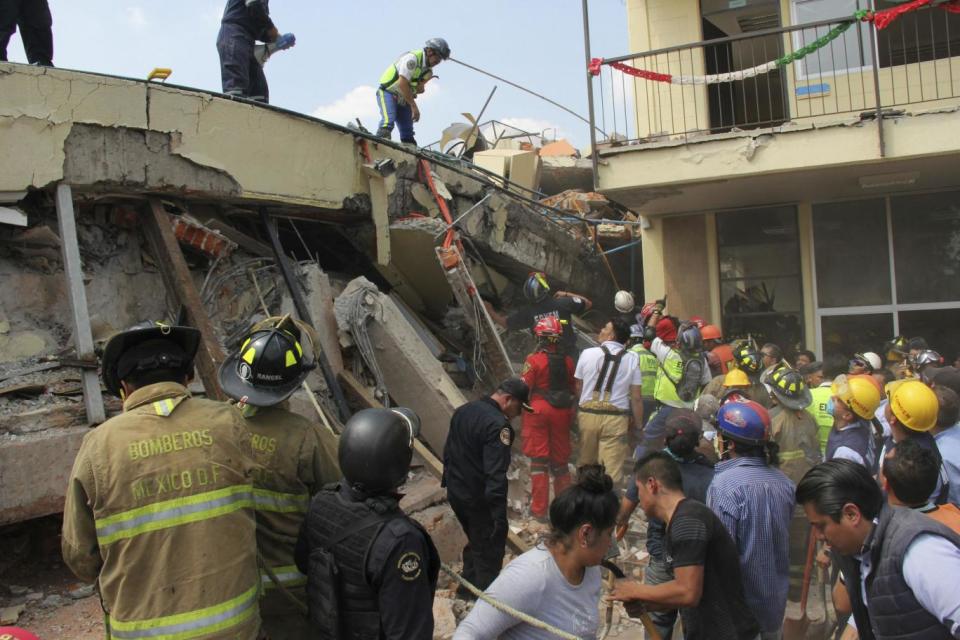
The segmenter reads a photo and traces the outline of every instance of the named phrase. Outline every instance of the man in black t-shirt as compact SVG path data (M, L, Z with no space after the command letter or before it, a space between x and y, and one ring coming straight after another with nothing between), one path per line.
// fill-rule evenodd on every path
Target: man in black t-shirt
M745 601L737 548L720 521L707 506L683 495L680 466L668 453L659 451L649 453L636 463L635 472L640 504L647 516L657 518L666 523L665 556L674 573L674 580L655 585L648 585L625 579L618 582L610 597L627 603L637 601L654 608L680 608L685 640L753 640L759 637L759 625Z
M547 316L556 316L564 329L560 341L560 347L563 352L576 359L575 331L572 322L572 315L584 313L592 307L592 302L584 296L564 291L552 292L544 273L537 272L530 275L523 285L523 296L529 303L506 316L496 311L489 303L484 303L493 320L510 331L531 330L540 319Z

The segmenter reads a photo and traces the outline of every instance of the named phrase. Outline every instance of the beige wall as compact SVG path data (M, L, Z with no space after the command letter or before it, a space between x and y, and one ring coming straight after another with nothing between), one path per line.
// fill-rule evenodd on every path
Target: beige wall
M663 230L663 261L669 314L685 319L693 315L709 318L711 311L711 283L707 243L707 222L704 214L665 218L660 220Z
M699 0L627 0L627 16L630 52L639 53L696 42L702 40ZM629 99L636 101L636 137L641 138L673 130L678 122L698 122L705 127L707 122L707 108L706 89L702 87L674 85L640 79L628 81L628 90L634 93ZM678 75L702 75L705 71L702 53L698 49L635 59L632 66L647 70Z

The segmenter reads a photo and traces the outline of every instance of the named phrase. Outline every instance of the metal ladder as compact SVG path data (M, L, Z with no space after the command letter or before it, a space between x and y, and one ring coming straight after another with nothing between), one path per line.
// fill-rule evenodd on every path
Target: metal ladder
M467 322L478 332L484 357L494 379L488 381L493 384L516 375L503 343L500 338L493 321L479 297L477 287L455 242L448 247L440 246L435 248L437 257L458 303L465 312ZM475 308L480 311L480 327L475 326Z

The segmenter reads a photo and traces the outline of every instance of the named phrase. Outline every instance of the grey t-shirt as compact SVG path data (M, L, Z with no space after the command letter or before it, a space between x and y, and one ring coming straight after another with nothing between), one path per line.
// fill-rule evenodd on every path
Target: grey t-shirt
M601 577L599 567L587 567L581 585L571 585L561 573L551 553L541 544L512 561L485 592L495 599L547 623L581 638L595 638L599 627L598 609L601 592ZM555 636L549 632L530 626L482 601L477 601L476 605L456 630L452 640L482 640L498 638L509 640L555 640Z

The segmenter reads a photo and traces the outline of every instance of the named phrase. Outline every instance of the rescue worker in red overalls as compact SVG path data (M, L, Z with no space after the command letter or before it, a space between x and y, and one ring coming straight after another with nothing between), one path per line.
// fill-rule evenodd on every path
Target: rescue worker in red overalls
M558 347L563 329L556 315L540 318L534 328L534 333L538 340L537 351L527 356L521 376L530 389L530 403L534 411L524 413L522 424L523 453L530 458L531 486L531 516L540 521L546 521L550 498L549 475L553 476L554 496L558 494L571 484L568 463L571 453L570 432L575 406L574 380L575 362Z

